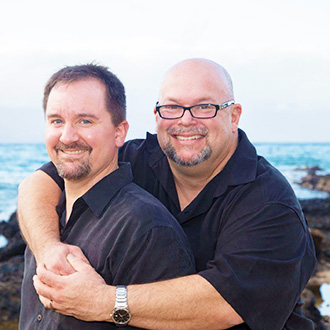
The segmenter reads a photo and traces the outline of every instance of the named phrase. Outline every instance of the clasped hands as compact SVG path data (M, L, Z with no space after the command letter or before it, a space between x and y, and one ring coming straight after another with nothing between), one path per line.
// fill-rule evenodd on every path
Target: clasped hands
M52 246L47 252L37 259L38 263L36 274L33 278L34 286L41 302L47 308L51 308L59 313L77 318L84 321L111 321L110 316L111 296L115 297L114 288L106 284L104 280L95 270L90 264L82 252L78 247L61 243L59 243Z

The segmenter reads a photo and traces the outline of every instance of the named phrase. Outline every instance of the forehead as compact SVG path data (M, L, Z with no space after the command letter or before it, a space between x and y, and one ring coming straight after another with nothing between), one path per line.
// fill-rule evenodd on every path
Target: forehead
M188 62L175 67L167 73L161 86L160 95L160 102L162 103L168 101L176 101L181 104L188 103L191 105L195 103L211 101L217 103L224 99L226 99L229 93L228 85L223 72L216 66L210 63L198 62Z
M105 96L106 90L104 85L99 81L95 79L87 79L68 83L57 83L50 92L47 104L46 110L47 114L49 111L68 110L90 110L88 111L102 110L102 109L106 111Z

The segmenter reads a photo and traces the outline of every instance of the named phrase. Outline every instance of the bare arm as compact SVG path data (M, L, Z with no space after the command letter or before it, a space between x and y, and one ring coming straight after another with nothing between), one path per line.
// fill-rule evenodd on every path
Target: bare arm
M59 221L56 209L61 193L61 191L57 184L45 173L39 170L33 173L24 180L19 186L18 207L18 216L21 232L29 247L33 253L37 261L45 263L47 268L59 274L68 274L72 273L72 269L66 260L67 254L71 253L84 258L78 247L67 245L60 242L59 235Z
M167 329L178 330L207 329L211 330L226 329L243 322L241 318L235 311L222 297L207 280L198 275L193 275L171 280L143 285L133 285L128 287L128 298L133 317L130 324L136 326L150 329L169 330Z
M243 322L241 318L213 287L209 282L199 275L193 275L165 281L139 285L128 285L128 300L132 315L130 325L149 329L165 330L226 329ZM37 269L37 275L34 279L34 284L44 306L49 308L49 300L53 299L53 305L57 312L88 321L111 321L109 317L114 305L115 297L115 288L106 284L91 266L69 255L70 262L77 272L68 276L59 276L48 271L40 264Z

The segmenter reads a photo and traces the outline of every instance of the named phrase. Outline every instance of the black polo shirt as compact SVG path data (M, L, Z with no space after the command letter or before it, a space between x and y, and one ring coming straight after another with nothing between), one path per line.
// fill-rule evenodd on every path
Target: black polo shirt
M306 330L313 329L312 322L304 317L301 307L300 295L313 271L315 264L314 246L301 208L290 185L282 175L262 157L258 156L255 149L243 131L239 129L239 144L234 154L221 172L210 181L200 193L185 209L181 211L172 173L165 156L159 146L156 135L147 134L146 139L139 139L126 142L119 152L120 159L131 163L135 182L159 199L177 219L186 233L192 247L198 273L210 282L215 288L246 322L233 328L238 329L278 330L283 329ZM53 177L60 184L51 165L47 164L43 169Z
M194 259L187 239L181 227L164 206L155 198L132 182L132 177L130 165L126 163L96 184L85 194L74 203L72 214L65 225L65 203L64 192L58 208L58 212L60 216L61 240L69 244L78 245L82 250L92 265L108 284L112 285L153 282L191 274L195 272ZM25 255L25 269L22 290L20 325L20 330L85 329L117 329L115 325L107 322L86 322L70 317L59 314L42 306L33 287L32 278L35 273L36 264L31 252L28 248ZM129 329L138 329L134 327L123 327ZM109 305L109 314L112 312Z

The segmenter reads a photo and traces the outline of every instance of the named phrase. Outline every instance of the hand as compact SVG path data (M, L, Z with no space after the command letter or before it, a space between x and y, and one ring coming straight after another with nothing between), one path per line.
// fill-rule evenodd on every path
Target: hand
M67 244L57 241L59 242L53 242L49 244L43 249L43 253L36 256L37 263L43 263L47 269L58 275L66 275L73 274L75 271L70 264L66 258L69 253L87 262L88 262L85 256L79 247L77 246Z
M51 305L59 313L72 316L85 321L110 321L110 314L115 301L111 302L111 297L115 298L115 288L107 285L103 279L86 260L82 260L70 254L67 257L68 262L75 271L74 273L66 276L61 276L46 269L43 264L39 264L37 268L37 274L33 279L35 288L43 305L48 309Z

